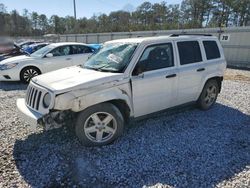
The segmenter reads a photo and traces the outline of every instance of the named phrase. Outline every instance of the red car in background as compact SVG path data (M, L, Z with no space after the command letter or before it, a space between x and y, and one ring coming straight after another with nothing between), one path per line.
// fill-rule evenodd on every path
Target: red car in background
M13 57L21 55L27 54L27 53L23 51L20 47L15 44L12 44L12 46L10 45L0 45L0 61L1 61L10 57Z

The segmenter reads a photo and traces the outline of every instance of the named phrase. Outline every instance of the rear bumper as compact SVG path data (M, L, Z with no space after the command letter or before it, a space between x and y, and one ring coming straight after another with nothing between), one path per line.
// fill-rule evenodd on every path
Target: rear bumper
M16 104L19 111L20 116L27 122L30 124L33 129L35 129L38 125L39 119L40 121L43 116L43 115L39 113L34 111L27 107L25 103L25 99L23 98L19 98L21 99L17 99Z

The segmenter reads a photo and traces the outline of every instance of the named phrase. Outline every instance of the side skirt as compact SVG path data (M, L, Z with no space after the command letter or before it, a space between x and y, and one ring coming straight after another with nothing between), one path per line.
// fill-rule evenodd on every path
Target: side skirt
M167 115L171 115L187 111L192 110L196 108L196 102L194 101L195 102L191 102L180 105L173 107L169 108L159 111L149 114L138 117L134 118L136 117L130 117L129 122L130 123L140 121L147 119L160 117L164 114L166 113Z

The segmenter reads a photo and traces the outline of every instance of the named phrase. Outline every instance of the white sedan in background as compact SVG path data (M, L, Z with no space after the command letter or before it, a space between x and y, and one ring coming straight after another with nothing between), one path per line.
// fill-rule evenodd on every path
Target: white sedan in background
M21 80L23 82L28 83L33 77L43 73L49 72L55 70L66 67L82 64L94 53L95 49L91 47L86 44L80 43L76 43L66 42L64 43L54 43L42 48L39 50L33 53L29 56L25 55L14 57L4 60L0 62L0 81L17 81Z

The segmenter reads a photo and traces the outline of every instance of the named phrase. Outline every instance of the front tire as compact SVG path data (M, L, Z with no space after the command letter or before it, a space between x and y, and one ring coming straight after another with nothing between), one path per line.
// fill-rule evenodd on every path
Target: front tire
M205 85L199 98L197 102L198 106L203 110L207 110L211 108L214 104L215 103L219 92L219 88L218 84L216 80L209 80Z
M106 145L111 143L115 140L120 136L122 135L123 131L124 123L124 119L121 113L118 108L114 105L110 103L102 103L88 108L80 113L79 114L76 122L76 126L75 128L76 134L81 143L86 146L101 146Z
M20 80L24 83L29 83L32 78L41 74L41 72L38 68L34 67L27 67L23 69L20 74Z

